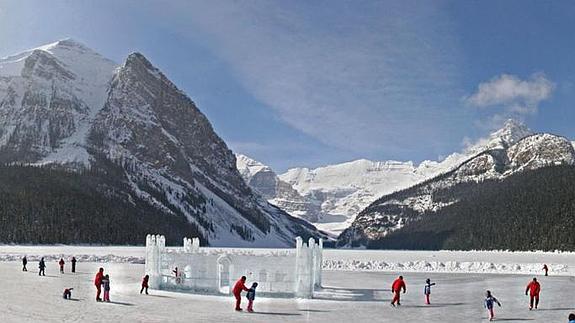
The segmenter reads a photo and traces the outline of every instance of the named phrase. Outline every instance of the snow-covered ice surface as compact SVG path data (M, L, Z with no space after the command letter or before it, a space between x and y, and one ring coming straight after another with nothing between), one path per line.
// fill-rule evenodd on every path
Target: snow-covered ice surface
M0 285L2 289L2 301L0 307L2 322L222 322L468 322L486 321L486 313L482 305L484 291L489 288L504 306L496 309L496 316L500 321L513 322L531 321L538 322L566 322L567 314L575 310L575 278L563 276L540 277L542 288L540 308L536 311L528 311L524 289L530 277L516 275L423 273L403 273L407 284L407 294L402 295L402 307L393 309L389 304L391 296L390 285L397 273L326 271L324 275L324 290L315 294L316 299L310 300L256 298L255 307L256 313L236 313L233 309L233 297L205 296L150 290L150 295L139 295L140 281L145 266L139 264L124 264L78 263L76 274L59 274L56 262L52 261L47 264L47 277L39 277L36 272L37 262L29 262L29 272L21 272L19 262L0 262ZM102 265L111 278L111 303L96 303L92 281L96 271ZM438 284L432 288L431 306L424 306L422 293L424 280L428 277ZM73 301L62 300L61 292L68 287L73 287Z

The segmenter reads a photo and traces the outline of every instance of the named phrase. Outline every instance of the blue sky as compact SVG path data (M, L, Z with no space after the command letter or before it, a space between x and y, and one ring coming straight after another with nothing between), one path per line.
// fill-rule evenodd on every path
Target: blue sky
M521 119L536 131L548 131L575 139L575 37L575 2L564 1L215 1L0 1L0 57L64 38L74 38L119 63L132 51L142 52L195 101L230 147L270 165L280 172L295 166L311 167L361 158L380 160L414 160L436 159L464 148L464 144L486 135L509 117Z

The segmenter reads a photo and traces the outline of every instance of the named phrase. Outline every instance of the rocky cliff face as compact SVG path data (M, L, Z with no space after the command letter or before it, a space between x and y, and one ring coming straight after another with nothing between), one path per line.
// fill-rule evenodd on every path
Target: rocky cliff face
M296 235L319 235L314 227L270 205L247 186L236 168L235 156L213 130L209 122L192 101L142 55L137 53L130 55L120 67L73 40L66 40L0 60L0 161L57 165L68 168L120 167L133 195L145 200L166 215L166 222L173 217L183 217L198 227L204 241L212 245L227 246L249 245L260 246L292 246Z

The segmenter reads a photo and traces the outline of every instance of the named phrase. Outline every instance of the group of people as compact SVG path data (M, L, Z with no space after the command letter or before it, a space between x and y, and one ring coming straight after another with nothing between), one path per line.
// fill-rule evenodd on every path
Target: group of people
M529 296L529 310L537 309L539 304L539 299L541 290L541 286L536 277L534 278L526 285L525 294ZM393 294L393 298L390 304L395 307L401 305L400 300L401 292L406 293L406 284L402 276L399 276L392 284L391 290ZM495 315L494 312L494 305L496 304L501 307L500 301L495 298L490 290L487 290L485 295L484 306L488 311L489 319L490 321L494 320ZM424 287L425 304L430 305L431 287L436 285L427 277ZM548 266L544 264L543 269L545 276L548 276ZM575 323L575 322L571 322L571 314L570 316L570 323Z
M246 297L248 301L247 311L253 312L253 305L258 284L254 281L249 289L245 284L248 277L242 276L235 284L231 292L235 298L235 311L242 311L241 304L241 292L247 292ZM96 302L110 302L110 278L108 274L104 274L104 268L99 268L94 280L94 284L96 288ZM525 294L529 296L529 310L537 309L539 304L539 298L541 290L541 285L535 277L526 285ZM395 307L401 305L401 292L406 293L406 284L403 276L400 276L393 281L391 288L393 295L391 305ZM501 308L501 302L494 296L490 290L487 290L485 295L484 306L488 311L489 320L492 321L495 317L494 308L496 303ZM431 287L437 285L427 278L425 282L423 291L425 304L430 305ZM149 279L149 275L145 275L142 279L140 294L144 292L148 295ZM45 276L45 271L46 265L43 257L39 262L39 275ZM64 299L70 299L73 288L65 288L63 295ZM74 256L71 260L71 272L75 273L77 260ZM65 262L62 257L59 262L60 272L64 274L64 268ZM25 255L22 259L23 271L27 271L27 259ZM569 314L569 323L575 323L575 313ZM543 269L545 276L548 276L548 267L544 264ZM177 279L179 277L179 272L177 268L173 271ZM103 299L100 297L103 289Z
M101 267L95 277L94 282L97 291L96 294L96 301L99 302L110 302L110 279L108 274L104 274L104 268ZM99 296L101 296L102 288L103 290L103 299Z
M253 304L255 299L256 289L259 283L255 282L251 284L253 285L248 289L245 285L247 278L246 276L242 276L235 284L232 290L232 293L236 299L235 308L236 311L242 311L241 304L241 292L243 291L247 292L246 297L248 301L248 306L247 308L248 312L253 312Z
M42 257L39 262L38 269L39 267L39 273L38 271L39 276L45 276L46 263L45 262L44 257ZM22 259L22 271L28 271L27 268L28 260L26 256L25 255ZM72 257L71 262L71 272L74 273L76 272L76 265L77 261L75 257ZM58 263L60 269L60 273L64 274L64 268L65 262L63 258L61 258Z

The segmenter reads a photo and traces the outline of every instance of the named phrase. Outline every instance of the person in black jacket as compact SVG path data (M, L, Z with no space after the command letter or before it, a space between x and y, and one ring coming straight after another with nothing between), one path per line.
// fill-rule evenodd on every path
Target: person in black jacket
M254 282L251 287L248 291L246 296L248 300L248 306L247 308L248 312L253 312L253 303L255 299L256 289L258 285L258 283L256 282Z
M26 264L27 266L27 258L25 255L22 259L22 264L23 266L22 271L27 271Z
M75 273L76 265L77 260L76 259L75 257L72 257L71 262L71 272L74 273Z
M39 276L42 275L40 276L45 276L45 270L46 266L44 260L44 258L42 257L39 263Z

